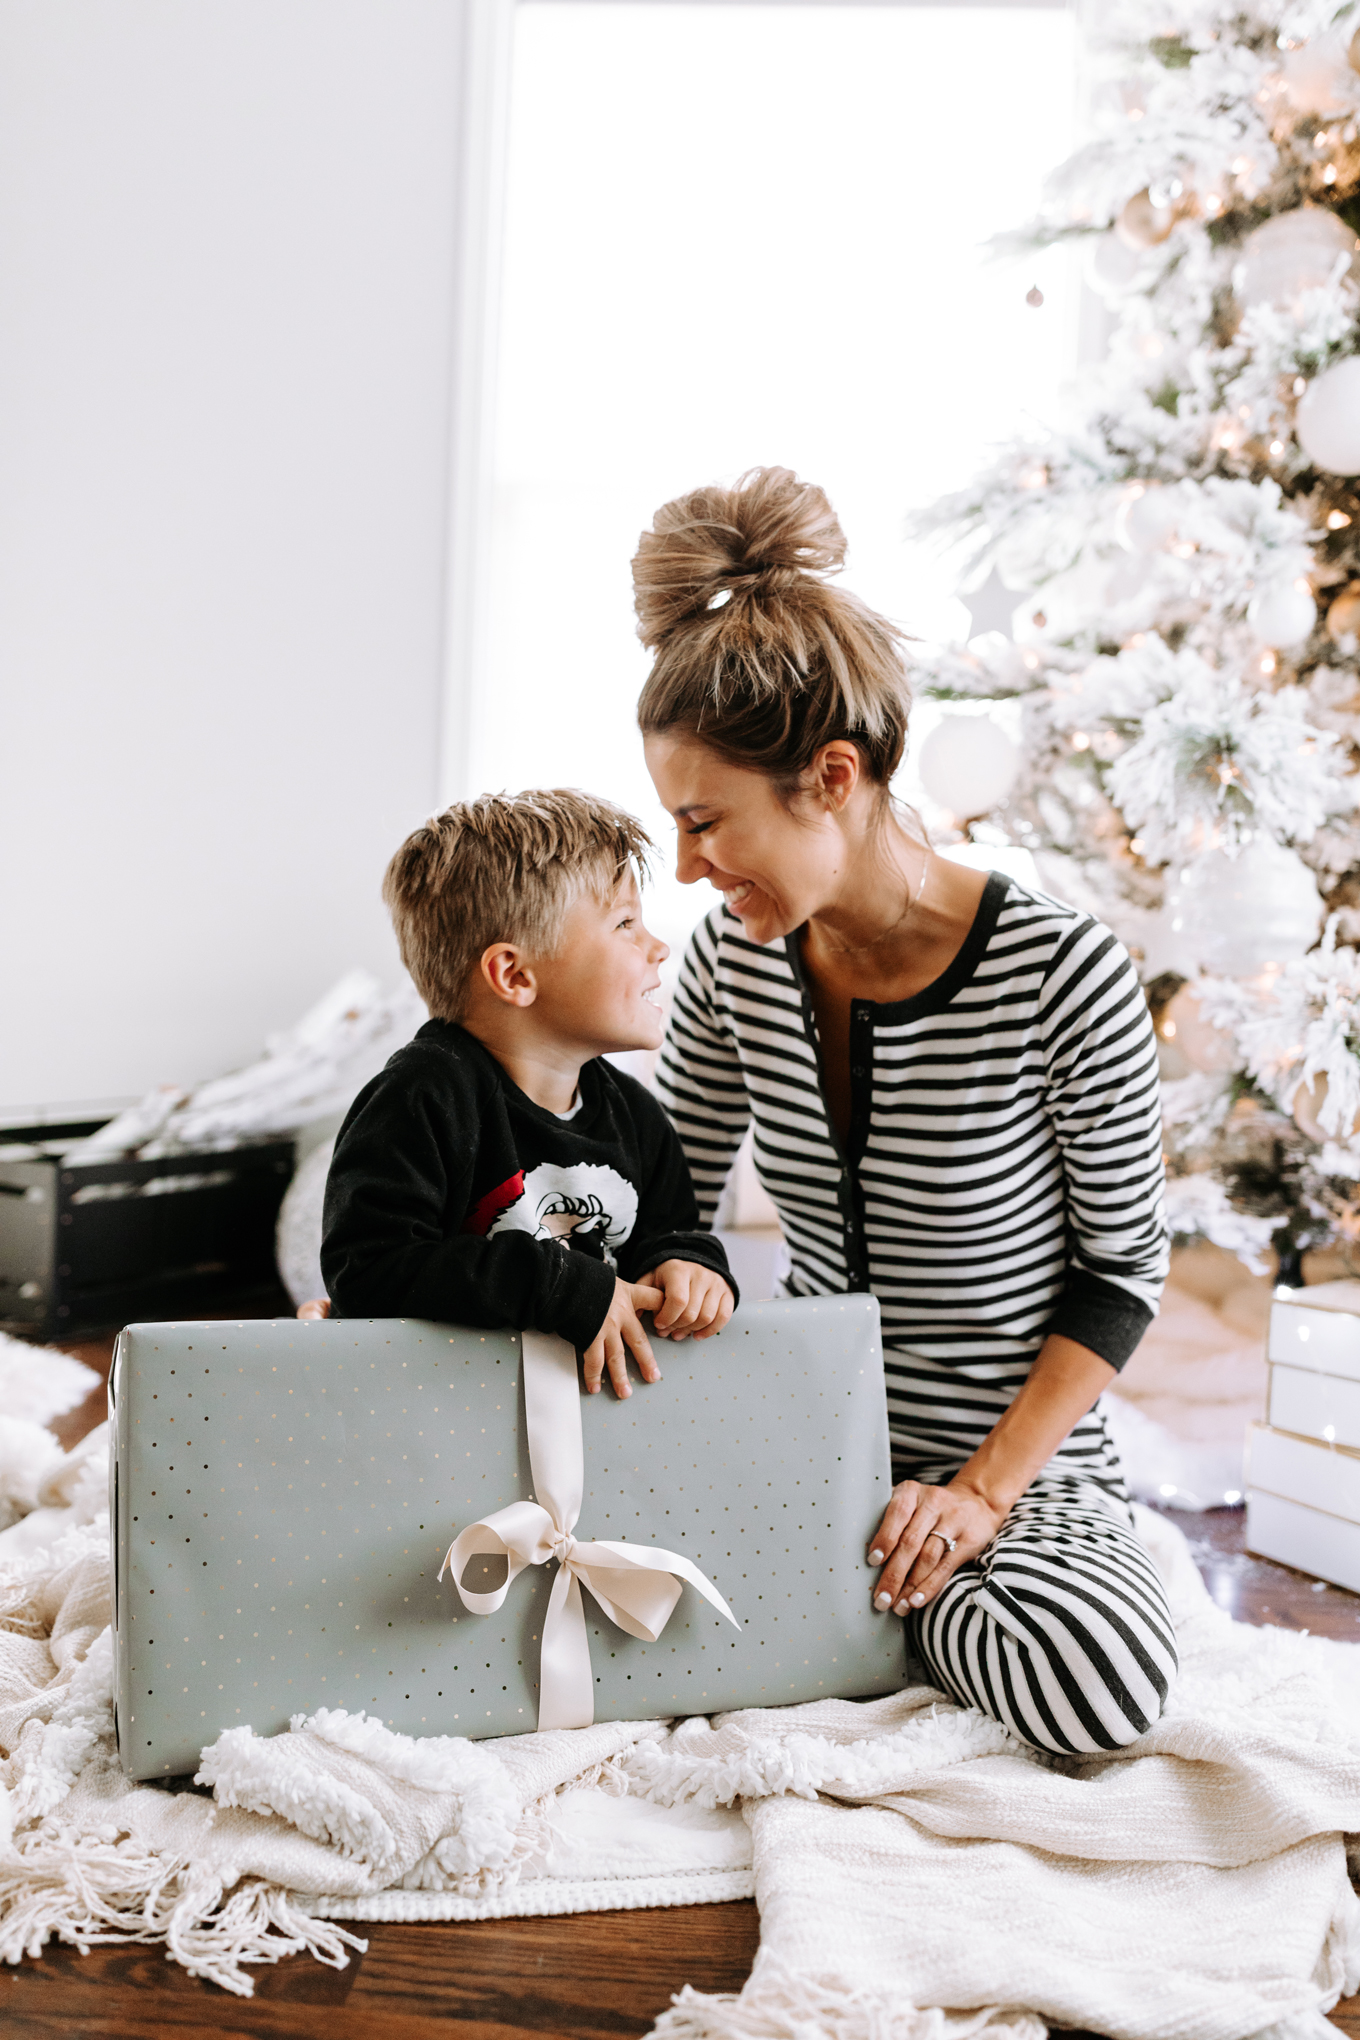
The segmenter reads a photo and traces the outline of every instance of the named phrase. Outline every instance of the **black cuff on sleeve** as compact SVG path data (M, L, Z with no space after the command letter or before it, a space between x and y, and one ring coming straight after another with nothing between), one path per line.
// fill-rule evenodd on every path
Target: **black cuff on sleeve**
M735 1307L740 1301L739 1289L728 1262L722 1242L712 1233L701 1231L672 1233L644 1242L640 1253L634 1253L630 1242L624 1279L633 1281L670 1258L690 1261L720 1275L731 1288Z
M1130 1359L1152 1319L1152 1311L1126 1290L1089 1271L1077 1268L1069 1272L1060 1301L1046 1329L1047 1334L1064 1336L1084 1346L1118 1370Z
M567 1252L563 1255L566 1265L560 1298L554 1300L551 1325L542 1325L538 1329L555 1333L580 1350L589 1346L599 1332L613 1300L616 1279L613 1270L604 1262L582 1253Z

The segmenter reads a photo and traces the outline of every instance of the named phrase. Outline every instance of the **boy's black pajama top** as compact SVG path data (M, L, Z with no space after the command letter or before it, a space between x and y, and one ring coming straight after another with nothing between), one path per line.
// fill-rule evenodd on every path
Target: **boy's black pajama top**
M577 1109L564 1118L531 1101L475 1037L454 1023L431 1019L358 1095L341 1125L327 1182L321 1262L328 1291L341 1316L411 1316L476 1326L529 1329L558 1334L580 1347L593 1341L613 1300L615 1275L632 1282L669 1258L692 1261L731 1279L721 1242L700 1227L696 1200L678 1137L657 1099L640 1083L599 1058L581 1069Z

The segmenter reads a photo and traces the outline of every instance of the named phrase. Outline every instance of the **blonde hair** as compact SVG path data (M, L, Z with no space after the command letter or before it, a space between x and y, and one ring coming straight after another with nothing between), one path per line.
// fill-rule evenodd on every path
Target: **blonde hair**
M886 787L903 756L909 699L899 630L852 594L826 584L843 563L847 542L824 491L777 467L752 469L732 488L702 487L661 507L632 560L639 637L657 655L637 708L643 735L678 729L701 738L738 764L766 771L788 790L824 745L840 737L856 743L872 780Z
M584 890L607 902L631 866L641 880L652 842L636 818L607 801L573 788L490 795L452 805L413 832L389 861L381 891L393 921L402 961L434 1017L458 1021L466 1008L471 975L484 951L496 941L510 942L542 957L556 953L566 912Z

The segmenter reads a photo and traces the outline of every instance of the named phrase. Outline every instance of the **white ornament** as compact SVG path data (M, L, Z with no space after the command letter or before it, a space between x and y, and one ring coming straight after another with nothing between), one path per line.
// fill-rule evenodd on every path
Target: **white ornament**
M1145 251L1161 244L1170 236L1178 217L1177 199L1181 196L1181 185L1176 181L1175 192L1160 193L1155 199L1150 190L1144 190L1131 197L1116 218L1114 230L1132 250Z
M1263 644L1276 649L1291 649L1302 645L1310 635L1316 622L1317 612L1316 602L1306 582L1300 581L1273 584L1253 598L1247 612L1247 620Z
M1170 490L1156 483L1137 486L1127 495L1116 519L1116 534L1120 543L1132 552L1151 552L1163 547L1175 531L1177 512L1175 499Z
M1089 249L1086 265L1087 277L1092 288L1103 298L1119 298L1135 288L1144 271L1143 254L1129 245L1117 232L1112 230L1094 238Z
M1323 471L1343 475L1360 474L1360 356L1347 356L1314 378L1298 403L1295 433L1312 463Z
M1298 111L1322 115L1335 115L1352 110L1360 100L1360 80L1347 64L1353 24L1344 24L1325 31L1298 48L1285 53L1282 60L1283 81L1287 98Z
M1015 783L1021 759L1017 744L987 715L947 714L922 743L917 763L919 779L929 797L961 822L989 813L1003 801Z
M1305 205L1270 218L1246 236L1233 275L1235 293L1244 306L1268 304L1284 310L1293 306L1303 292L1325 285L1342 264L1342 257L1352 261L1360 250L1360 240L1337 214L1321 206Z
M1226 1074L1238 1069L1241 1060L1233 1036L1207 1019L1190 984L1185 984L1179 989L1165 1007L1159 1026L1163 1038L1174 1042L1192 1070L1202 1073Z
M997 567L993 564L986 579L968 592L961 594L960 598L970 617L969 640L993 631L1008 639L1013 638L1012 621L1015 611L1025 598L1023 592L1010 587L1003 581Z
M1117 605L1134 600L1147 592L1154 579L1156 570L1152 557L1145 554L1134 554L1119 561L1109 573L1105 585L1104 598L1106 602Z
M1304 954L1316 940L1323 911L1313 874L1295 852L1258 833L1234 858L1221 851L1210 851L1168 873L1163 912L1164 945L1158 950L1162 968L1175 968L1189 977L1201 970L1212 976L1251 979L1270 965L1280 966Z
M1320 1124L1320 1114L1327 1101L1330 1088L1327 1076L1324 1072L1318 1074L1309 1085L1300 1085L1294 1095L1291 1110L1295 1123L1310 1138L1322 1146L1338 1136ZM1360 1117L1356 1117L1348 1129L1343 1129L1342 1139L1352 1143L1360 1129Z

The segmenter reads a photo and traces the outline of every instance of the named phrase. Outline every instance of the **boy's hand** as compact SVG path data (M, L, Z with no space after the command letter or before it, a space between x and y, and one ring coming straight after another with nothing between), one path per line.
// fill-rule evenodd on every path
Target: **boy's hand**
M613 1299L599 1332L584 1353L584 1374L588 1394L598 1393L606 1366L616 1394L623 1399L633 1392L627 1378L627 1358L630 1350L646 1383L660 1380L660 1373L638 1313L657 1310L664 1301L662 1290L645 1282L629 1283L616 1279Z
M320 1298L306 1301L298 1306L296 1313L297 1319L307 1321L324 1320L330 1317L331 1306L328 1298Z
M672 1258L641 1279L665 1292L663 1307L655 1311L654 1329L658 1336L680 1341L691 1335L701 1339L719 1332L731 1317L735 1305L732 1291L725 1278L703 1265Z

